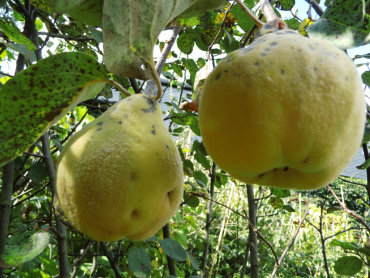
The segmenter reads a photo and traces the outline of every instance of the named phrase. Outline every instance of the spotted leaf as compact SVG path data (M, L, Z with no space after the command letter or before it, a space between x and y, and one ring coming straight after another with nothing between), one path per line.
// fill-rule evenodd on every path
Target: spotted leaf
M64 116L68 111L72 109L80 102L93 97L101 91L105 84L105 68L90 56L79 52L70 52L55 55L40 61L36 64L29 67L8 81L1 87L0 94L0 120L1 124L0 135L0 166L13 159L24 151L54 123Z

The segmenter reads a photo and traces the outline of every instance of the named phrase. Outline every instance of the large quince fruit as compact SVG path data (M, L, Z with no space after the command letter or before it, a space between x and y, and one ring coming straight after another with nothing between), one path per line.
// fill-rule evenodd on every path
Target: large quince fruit
M57 192L61 207L67 218L76 229L99 241L115 241L126 237L133 240L144 240L154 235L161 227L165 225L176 212L183 196L183 177L182 162L178 151L163 122L161 110L158 104L146 95L139 94L131 96L117 103L110 108L101 116L86 126L69 140L59 156L57 168Z
M360 146L362 137L365 118L365 101L361 80L354 64L346 54L329 43L321 40L306 38L290 30L279 30L259 37L247 48L234 51L224 58L207 78L201 96L199 110L199 123L205 147L216 164L236 178L244 182L283 188L302 189L315 189L325 186L337 177L350 161Z

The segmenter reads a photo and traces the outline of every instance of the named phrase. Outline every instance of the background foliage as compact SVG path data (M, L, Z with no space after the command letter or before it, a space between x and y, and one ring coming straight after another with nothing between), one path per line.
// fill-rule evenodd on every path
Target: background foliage
M208 155L201 141L196 109L184 109L184 102L196 102L197 97L195 85L197 73L206 68L207 60L214 66L225 54L251 43L257 29L252 20L232 1L214 1L214 7L206 6L200 15L179 6L175 13L170 13L170 4L166 5L161 22L154 22L158 16L147 0L135 8L124 6L122 1L110 1L112 5L103 5L103 1L91 1L96 4L91 11L84 1L2 0L0 4L0 87L0 164L1 188L0 269L3 277L239 277L255 277L256 269L260 277L283 277L369 277L370 240L369 211L370 186L368 181L340 177L327 188L311 192L275 189L242 184L217 167ZM61 149L70 136L103 113L112 104L108 101L112 96L113 85L121 86L132 93L146 92L144 79L152 78L152 49L164 51L170 42L157 38L163 29L171 30L177 39L163 67L162 75L181 93L171 99L165 97L172 87L164 88L163 107L164 119L181 155L186 176L184 197L178 212L164 229L151 238L143 242L124 240L109 243L95 242L69 225L53 195L53 168ZM370 1L352 1L336 0L318 4L311 0L307 18L300 18L294 5L304 0L282 0L271 2L277 14L283 14L288 27L305 35L327 39L343 49L364 45L370 41ZM248 214L254 207L258 231L258 265L249 263L252 258ZM127 26L124 30L114 28L122 17L151 21L149 24ZM260 19L264 20L257 1L252 0L243 1ZM355 55L354 60L368 66L370 54ZM370 70L362 72L363 87L370 86ZM117 44L128 44L128 33L135 42L123 48L117 48ZM364 157L368 159L367 142L370 138L364 136ZM133 65L146 65L146 70L138 73ZM276 261L274 254L284 259L274 271ZM194 94L183 93L185 87L190 85ZM370 179L368 164L362 167ZM162 1L150 1L154 5ZM120 64L113 64L119 58ZM286 256L281 256L286 248Z

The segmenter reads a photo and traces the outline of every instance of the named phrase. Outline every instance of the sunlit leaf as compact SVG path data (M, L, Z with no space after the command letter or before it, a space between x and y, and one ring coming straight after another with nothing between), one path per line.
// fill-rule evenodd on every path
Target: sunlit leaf
M88 55L78 52L69 52L52 56L40 61L36 64L29 67L12 78L1 87L0 94L0 119L1 123L0 144L0 165L3 165L17 156L24 151L54 123L60 119L63 115L73 108L80 102L93 97L101 91L107 81L105 76L106 72L104 67Z
M6 20L0 20L0 30L10 39L16 43L25 45L29 50L36 50L36 47L31 40L21 33L19 29L15 27L10 23L5 21Z

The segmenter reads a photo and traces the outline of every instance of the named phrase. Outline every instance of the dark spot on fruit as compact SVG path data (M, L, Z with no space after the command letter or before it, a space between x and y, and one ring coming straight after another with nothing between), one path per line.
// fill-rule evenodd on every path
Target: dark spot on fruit
M153 124L152 127L151 133L154 135L156 135L155 127Z
M83 75L85 72L85 70L84 69L80 69L80 71Z
M17 95L16 97L15 95L12 99L14 100L12 101L17 101L18 99Z
M145 113L152 113L156 111L156 102L152 99L148 97L146 97L147 105L148 103L149 107L150 108L144 109L141 110Z
M229 71L226 70L223 72L227 73Z
M220 76L221 78L221 73L218 73L216 77L216 80L219 80Z
M272 47L273 47L277 45L279 43L276 42L274 42L269 45Z
M266 53L261 53L260 55L261 57L265 57L266 55Z
M122 124L122 121L117 122L120 124Z
M258 179L259 178L263 177L265 173L261 173L263 174L258 175Z
M102 128L98 128L97 131L98 132L102 130Z
M168 149L169 151L170 147L169 145L168 145L166 145L166 149Z
M103 124L103 122L99 122L98 121L97 126L102 126Z
M286 171L290 168L286 167L283 167L285 168L282 170Z
M136 218L139 217L139 211L136 209L132 211L131 216L132 218Z
M259 66L259 62L255 62L254 64L255 66Z
M132 100L130 98L126 98L126 99L124 100L128 102Z
M348 81L350 79L347 77L345 77L345 80Z
M127 114L125 114L124 117L127 118L130 116Z
M286 72L282 69L280 70L281 74L284 74Z
M271 49L267 48L263 50L266 52L269 52L270 50Z
M135 181L137 177L136 173L131 173L131 180L134 181Z
M272 170L275 171L279 169L275 168Z
M317 69L315 66L313 69L316 73Z

